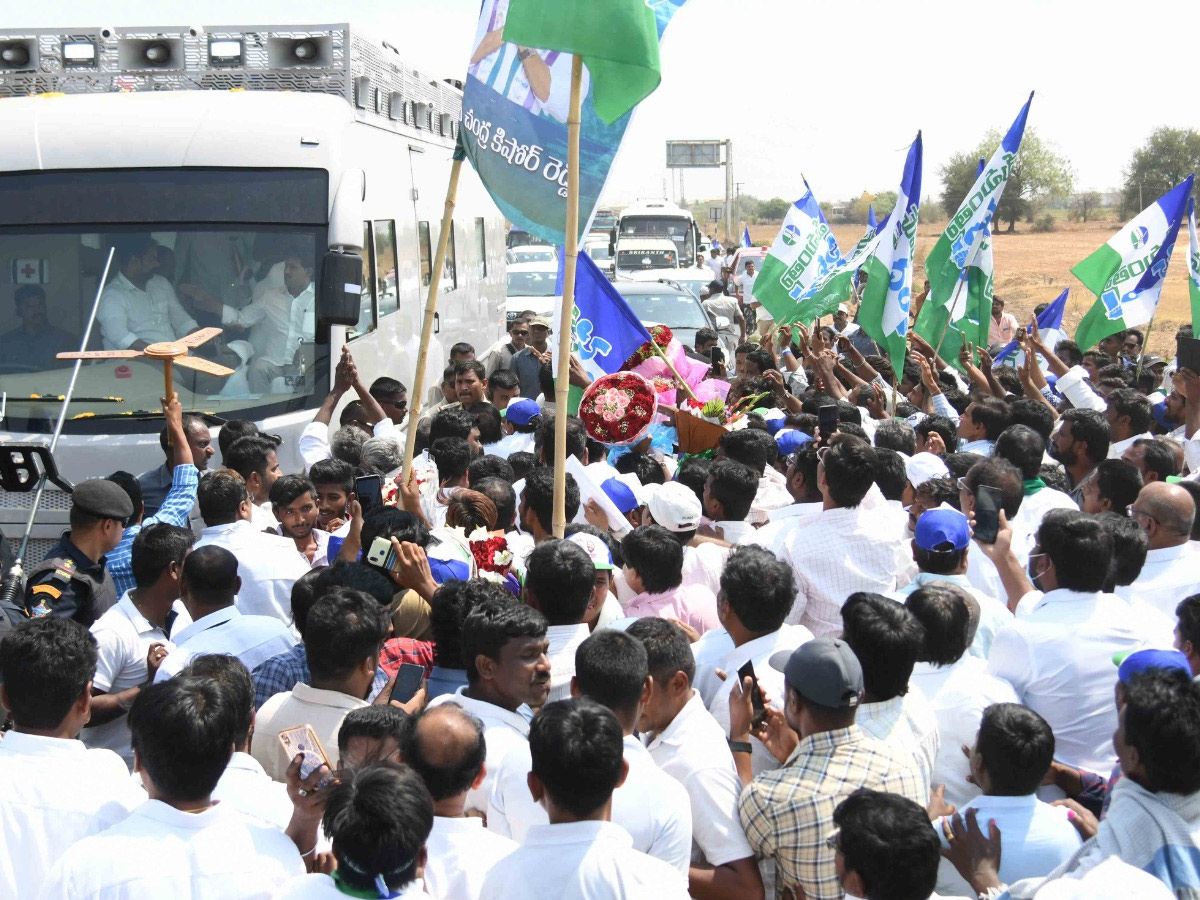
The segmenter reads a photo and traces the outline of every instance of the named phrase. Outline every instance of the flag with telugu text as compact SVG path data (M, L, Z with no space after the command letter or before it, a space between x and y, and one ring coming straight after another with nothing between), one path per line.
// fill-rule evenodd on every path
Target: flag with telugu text
M1096 301L1085 315L1076 331L1075 338L1081 350L1092 347L1105 337L1149 322L1155 314L1171 256L1192 188L1195 175L1190 175L1182 183L1173 188L1136 216L1096 251L1074 266L1071 271L1096 297Z
M806 193L789 207L780 231L769 249L754 283L753 296L777 321L782 321L794 312L798 304L814 284L843 261L835 236L821 210L818 202L805 180Z

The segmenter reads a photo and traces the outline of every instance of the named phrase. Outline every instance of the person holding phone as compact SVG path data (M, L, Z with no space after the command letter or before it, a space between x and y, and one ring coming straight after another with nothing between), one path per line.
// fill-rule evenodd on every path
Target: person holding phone
M981 548L995 543L1000 525L999 514L1003 513L1008 523L1014 523L1024 497L1024 484L1019 471L1011 463L999 458L990 458L977 463L958 481L960 509L972 523L972 552L968 553L966 576L971 585L988 596L1004 598L1007 594L995 565ZM1012 527L1011 550L1023 566L1028 561L1032 536L1016 527Z

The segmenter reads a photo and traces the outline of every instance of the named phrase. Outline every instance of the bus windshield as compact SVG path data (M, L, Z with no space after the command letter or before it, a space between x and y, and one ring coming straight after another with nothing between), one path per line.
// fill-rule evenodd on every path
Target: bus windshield
M679 257L686 260L694 260L696 254L691 220L676 216L663 217L647 216L627 216L620 219L619 237L656 237L669 238L675 243Z
M0 258L11 262L13 283L0 288L0 305L6 325L0 335L0 387L7 395L7 427L11 430L46 431L57 415L60 394L66 391L74 361L56 359L56 353L79 350L110 246L116 248L107 283L103 287L88 350L118 350L134 354L149 344L180 339L202 327L219 326L224 332L190 352L236 371L226 378L175 365L173 382L185 411L210 413L223 418L254 418L302 405L328 377L328 340L318 343L314 327L314 280L320 236L316 230L239 227L235 230L176 226L135 232L91 229L0 228ZM132 425L159 410L164 387L162 365L137 354L124 358L84 361L68 416L69 431L108 431L141 430Z
M669 250L649 249L618 250L616 264L618 269L631 270L642 269L677 268L677 261L676 252Z
M79 351L97 291L100 297L87 351L121 351L121 358L84 360L67 416L68 433L144 432L158 429L164 385L162 363L149 360L140 351L149 345L179 340L203 327L220 327L223 333L190 350L191 355L235 370L227 378L175 364L172 383L185 410L219 417L257 419L315 405L314 397L326 393L329 378L328 337L315 330L314 282L326 243L328 173L320 169L126 169L0 173L0 258L12 271L0 289L0 388L7 397L6 428L11 431L50 431L74 363L56 358L58 353ZM116 249L106 283L100 284L110 247Z

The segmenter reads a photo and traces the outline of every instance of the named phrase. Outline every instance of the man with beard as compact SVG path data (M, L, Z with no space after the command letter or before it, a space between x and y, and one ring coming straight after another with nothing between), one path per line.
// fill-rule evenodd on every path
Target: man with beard
M314 568L329 565L328 554L330 533L316 527L318 520L318 502L315 488L308 478L302 475L286 475L277 479L270 489L271 508L278 522L277 531L280 535L293 539L297 550Z
M1110 440L1108 423L1102 412L1077 408L1063 412L1058 429L1052 434L1049 447L1050 456L1063 465L1071 490L1071 498L1083 507L1082 485L1085 480L1108 455Z

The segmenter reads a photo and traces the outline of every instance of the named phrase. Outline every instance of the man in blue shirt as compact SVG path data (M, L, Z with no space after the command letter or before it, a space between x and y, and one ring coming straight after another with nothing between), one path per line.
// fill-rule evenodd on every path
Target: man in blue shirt
M22 324L0 337L0 371L11 373L36 372L71 366L71 361L56 359L56 353L79 350L79 339L50 324L46 309L46 293L40 285L28 284L19 287L13 296L17 315Z

